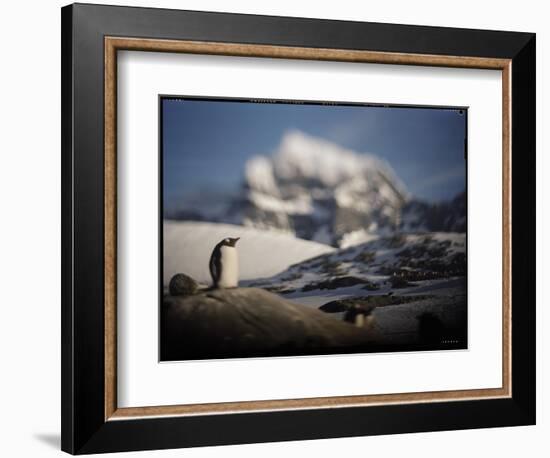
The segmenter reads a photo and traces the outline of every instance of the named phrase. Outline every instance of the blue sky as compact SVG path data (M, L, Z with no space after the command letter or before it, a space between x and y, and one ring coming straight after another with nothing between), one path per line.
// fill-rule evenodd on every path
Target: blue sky
M448 109L318 105L310 104L258 103L226 101L182 99L162 99L163 168L165 208L170 208L187 195L210 190L234 191L242 182L244 164L249 157L260 154L269 155L275 151L284 132L295 129L329 140L360 153L375 154L387 160L414 196L432 202L451 198L465 189L465 176L464 145L466 118L456 110Z

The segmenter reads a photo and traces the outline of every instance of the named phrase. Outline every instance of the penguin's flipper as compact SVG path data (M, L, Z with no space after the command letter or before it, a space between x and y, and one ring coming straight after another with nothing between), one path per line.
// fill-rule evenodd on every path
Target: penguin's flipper
M216 286L220 277L221 271L221 261L220 250L219 246L216 246L211 255L209 263L209 268L213 282L214 286Z

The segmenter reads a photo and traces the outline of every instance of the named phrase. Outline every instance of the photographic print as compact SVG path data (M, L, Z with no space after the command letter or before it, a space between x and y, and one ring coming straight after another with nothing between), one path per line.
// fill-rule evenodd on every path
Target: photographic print
M160 123L160 361L389 352L467 349L467 107L434 107L277 100L223 99L176 96L159 96Z

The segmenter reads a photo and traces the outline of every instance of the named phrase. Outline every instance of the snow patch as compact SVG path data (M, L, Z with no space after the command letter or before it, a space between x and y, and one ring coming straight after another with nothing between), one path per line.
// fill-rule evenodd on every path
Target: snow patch
M319 255L333 252L334 248L323 244L299 239L285 233L274 231L265 231L247 227L224 224L200 222L188 222L164 220L163 229L164 262L163 267L163 281L166 286L175 273L184 273L204 284L210 284L211 280L208 265L211 253L215 245L225 237L240 237L237 247L239 255L240 275L240 280L247 280L268 277L279 273L292 265Z
M375 240L380 236L375 233L369 232L363 228L359 230L353 231L348 233L343 236L340 243L340 248L345 249L357 245Z

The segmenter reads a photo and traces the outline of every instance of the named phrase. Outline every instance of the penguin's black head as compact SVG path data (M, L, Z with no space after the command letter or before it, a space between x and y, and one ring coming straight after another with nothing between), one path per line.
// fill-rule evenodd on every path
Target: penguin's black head
M239 237L235 238L225 238L221 243L226 246L234 247L239 239L241 238Z

